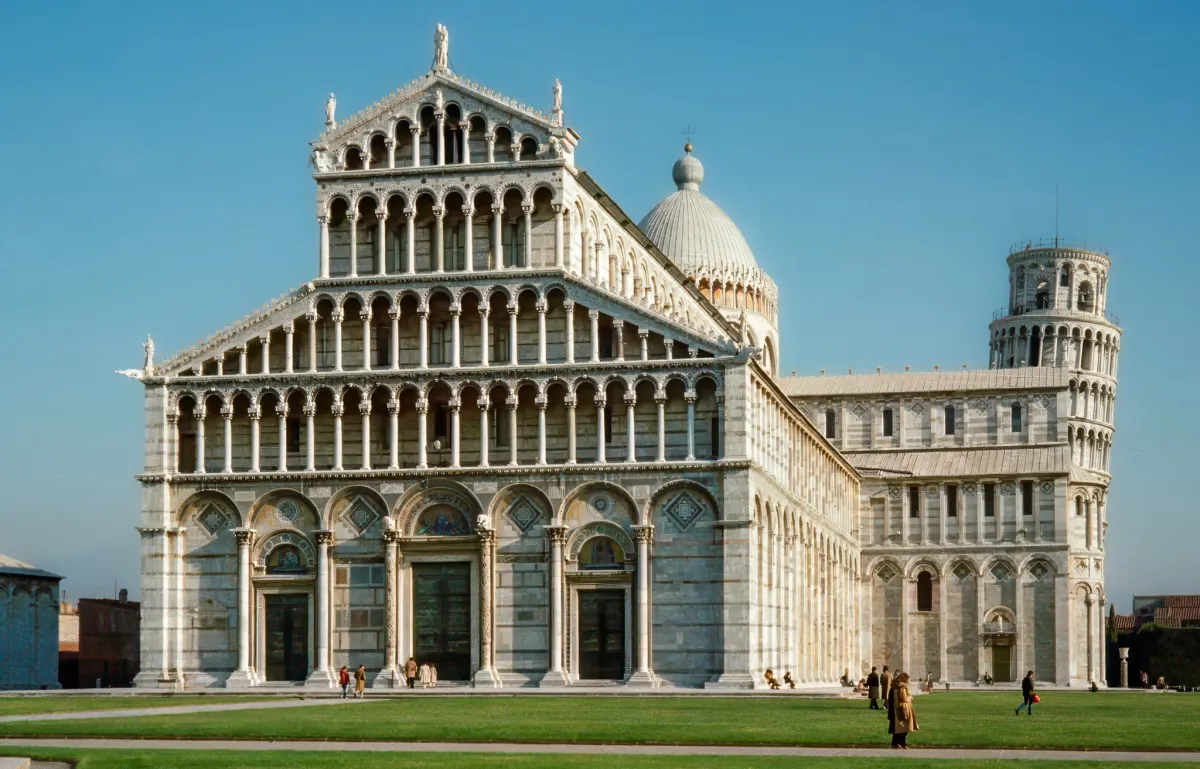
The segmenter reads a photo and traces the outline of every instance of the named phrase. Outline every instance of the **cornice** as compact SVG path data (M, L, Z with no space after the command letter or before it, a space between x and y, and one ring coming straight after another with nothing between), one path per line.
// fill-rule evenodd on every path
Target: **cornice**
M557 170L569 168L564 158L549 158L508 162L473 162L469 164L428 165L415 167L379 168L317 172L311 174L320 186L332 182L361 181L368 182L375 178L393 178L447 176L461 177L479 173L489 173L506 172L517 176L531 170Z
M632 463L528 465L496 465L453 468L445 467L327 471L251 472L190 474L136 473L135 478L144 485L166 482L173 485L198 485L213 488L226 485L272 483L303 483L315 481L344 481L357 482L400 479L421 480L429 478L498 477L514 478L586 476L590 478L625 478L631 475L655 475L697 472L717 472L749 468L750 462L743 460L708 460L710 461L638 462Z

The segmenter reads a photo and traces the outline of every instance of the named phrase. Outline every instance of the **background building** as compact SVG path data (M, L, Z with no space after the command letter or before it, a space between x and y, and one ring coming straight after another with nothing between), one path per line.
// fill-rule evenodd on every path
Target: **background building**
M58 627L59 583L62 577L0 554L0 689L43 689L58 688Z
M78 606L79 628L79 656L78 668L79 684L83 688L131 687L140 665L140 603L127 601L127 590L121 589L118 599L80 599Z

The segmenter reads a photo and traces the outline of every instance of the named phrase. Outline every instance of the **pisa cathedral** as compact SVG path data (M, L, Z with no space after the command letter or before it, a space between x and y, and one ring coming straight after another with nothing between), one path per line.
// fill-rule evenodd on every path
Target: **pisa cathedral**
M1009 302L989 327L989 370L811 377L779 376L778 290L731 219L700 190L705 171L689 146L671 170L676 189L637 224L576 161L581 136L566 123L558 81L545 113L453 72L447 31L438 26L432 70L363 111L339 121L331 94L324 131L313 143L317 265L314 279L165 361L157 362L149 339L142 368L124 371L145 387L145 467L141 475L142 687L333 686L335 668L364 664L375 687L399 687L408 657L437 665L440 681L485 687L609 685L749 688L763 685L762 670L790 671L803 688L824 688L878 663L966 686L988 674L1004 682L1031 668L1040 682L1077 686L1102 678L1103 550L1119 329L1105 309L1108 256L1055 243L1023 245L1009 253Z

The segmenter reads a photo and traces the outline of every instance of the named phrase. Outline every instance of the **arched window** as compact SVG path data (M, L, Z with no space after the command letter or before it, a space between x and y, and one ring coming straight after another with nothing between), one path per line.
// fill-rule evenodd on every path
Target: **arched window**
M1022 407L1020 403L1014 402L1011 407L1011 431L1015 433L1021 433L1023 428L1022 423Z
M892 408L884 408L883 413L882 433L884 437L889 437L893 436L894 424L894 413Z
M1085 282L1079 288L1077 304L1077 309L1081 311L1091 311L1094 307L1093 291L1090 283Z
M918 575L917 582L917 611L928 612L933 611L933 588L932 577L929 572L923 571Z
M608 537L601 536L593 538L586 542L580 553L579 560L580 566L585 569L595 569L610 570L623 568L625 558L621 547L616 541Z
M946 435L954 435L956 428L955 423L956 411L954 405L947 405L944 409L944 431Z
M1060 287L1069 287L1070 281L1070 270L1065 267L1061 270L1060 277Z
M829 439L835 438L836 432L836 415L834 409L827 409L825 413L825 437Z

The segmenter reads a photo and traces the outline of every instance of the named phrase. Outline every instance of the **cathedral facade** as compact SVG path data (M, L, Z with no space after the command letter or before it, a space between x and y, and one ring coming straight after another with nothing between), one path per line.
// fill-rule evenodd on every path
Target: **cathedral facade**
M778 291L734 223L700 189L705 171L689 146L671 171L677 188L637 225L575 160L581 136L567 125L556 80L549 112L541 112L451 71L446 29L438 27L433 70L354 116L339 122L332 94L313 154L318 240L315 279L162 363L149 342L143 368L126 372L145 387L146 455L142 474L142 687L329 686L341 665L366 665L375 687L400 687L406 659L436 664L439 679L484 687L583 685L761 687L765 668L791 672L801 687L826 687L874 662L960 682L1029 665L1041 681L1086 681L1100 669L1104 505L1119 329L1104 316L1107 257L1058 247L1014 252L1010 308L992 324L992 371L867 377L779 377Z

